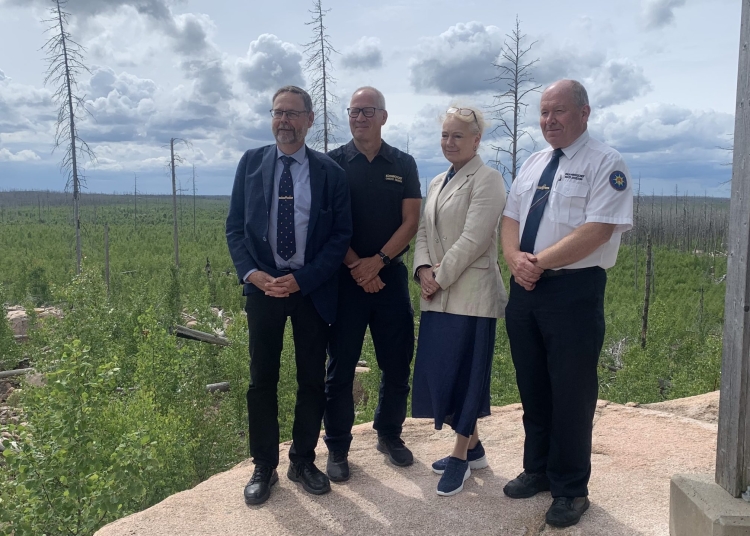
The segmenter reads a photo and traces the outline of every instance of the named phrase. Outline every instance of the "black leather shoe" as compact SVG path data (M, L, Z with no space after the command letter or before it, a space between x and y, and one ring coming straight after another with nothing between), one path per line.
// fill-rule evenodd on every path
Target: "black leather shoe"
M290 462L289 468L287 474L288 478L293 481L302 483L304 490L312 494L321 495L330 491L330 483L328 477L322 472L311 462L306 462Z
M590 503L587 497L556 497L546 514L546 522L550 525L556 527L568 527L578 523L582 515L589 507Z
M334 482L343 482L349 480L350 474L347 451L331 451L328 453L327 468L327 474L330 480Z
M403 467L411 465L413 462L413 456L410 450L406 447L404 442L400 437L384 436L379 436L378 439L377 450L388 455L389 459L394 465Z
M549 480L545 473L530 473L522 472L518 477L510 481L504 486L503 491L507 497L516 499L525 498L529 498L540 492L550 490L550 485Z
M278 476L276 470L270 466L262 465L256 465L252 477L244 489L244 496L246 504L251 505L255 505L263 503L269 498L271 486L278 482Z

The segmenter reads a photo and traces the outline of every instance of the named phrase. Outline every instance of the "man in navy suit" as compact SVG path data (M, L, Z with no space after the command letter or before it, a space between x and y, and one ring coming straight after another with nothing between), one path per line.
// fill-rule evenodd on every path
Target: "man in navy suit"
M288 477L315 495L330 491L329 479L314 465L315 451L325 406L325 366L329 327L336 317L338 282L337 273L347 251L352 233L349 189L345 172L328 156L305 147L305 137L314 120L311 97L303 90L294 86L284 86L273 96L272 129L277 144L246 151L238 165L226 225L228 247L245 295L249 334L250 382L247 394L250 451L255 465L253 476L244 490L246 504L260 504L268 499L272 485L278 481L279 437L277 388L285 325L288 316L292 322L298 385Z

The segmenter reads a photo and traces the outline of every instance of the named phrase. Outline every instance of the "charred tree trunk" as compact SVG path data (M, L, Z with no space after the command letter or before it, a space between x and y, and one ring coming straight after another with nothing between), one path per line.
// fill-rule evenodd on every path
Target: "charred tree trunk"
M171 173L172 193L173 215L173 241L174 245L175 267L179 269L179 255L178 232L177 198L176 180L175 161L174 143L177 138L171 138L170 143L170 161Z
M645 350L647 342L648 320L650 300L651 280L651 271L652 249L651 237L649 233L647 237L647 250L645 284L644 297L644 301L642 317L641 342L641 348Z

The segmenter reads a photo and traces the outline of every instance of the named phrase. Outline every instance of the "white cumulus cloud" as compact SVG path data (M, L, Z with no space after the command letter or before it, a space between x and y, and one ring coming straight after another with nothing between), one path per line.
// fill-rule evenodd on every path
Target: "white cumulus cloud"
M352 46L344 49L342 53L341 65L346 69L353 70L368 70L377 69L383 66L383 57L380 40L376 38L363 36Z
M263 91L273 90L285 85L304 85L301 66L302 55L293 44L284 42L273 34L262 34L250 44L246 57L237 61L240 79L252 90Z
M40 160L40 158L34 151L30 150L21 150L15 153L14 153L7 149L3 148L0 151L0 162L26 162L31 161Z
M659 29L672 23L675 19L675 9L685 5L686 0L642 0L641 9L641 18L643 23L647 29L652 30Z
M601 108L629 101L650 91L652 87L650 82L645 76L641 67L628 59L608 60L604 65L597 69L589 76L584 78L583 82L587 86L592 106Z
M502 49L505 36L499 28L474 21L455 25L439 35L423 39L417 48L415 56L410 65L411 74L410 78L411 84L415 90L441 93L450 95L479 93L491 90L489 80L498 74L492 64L496 61Z

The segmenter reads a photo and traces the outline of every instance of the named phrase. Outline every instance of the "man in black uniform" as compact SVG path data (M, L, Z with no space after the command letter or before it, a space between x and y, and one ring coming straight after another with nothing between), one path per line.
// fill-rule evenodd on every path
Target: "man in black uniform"
M353 224L353 237L339 275L339 298L336 323L332 324L326 385L325 441L329 450L327 472L331 480L341 482L349 479L348 453L352 439L351 430L355 418L352 389L356 366L360 356L366 330L369 324L378 364L382 372L378 402L373 427L378 433L378 450L387 454L393 464L404 467L413 463L413 456L400 437L406 414L410 369L414 348L413 312L408 289L408 274L402 258L418 228L421 200L421 189L415 160L409 155L386 144L381 138L381 130L388 117L382 93L373 87L362 87L354 92L348 110L350 128L353 136L350 142L328 153L346 172L350 187Z

